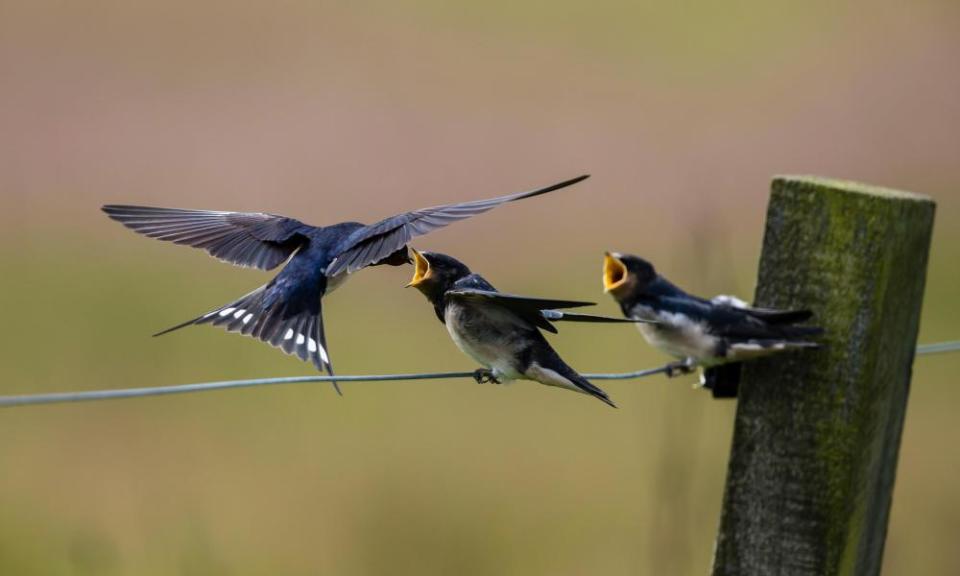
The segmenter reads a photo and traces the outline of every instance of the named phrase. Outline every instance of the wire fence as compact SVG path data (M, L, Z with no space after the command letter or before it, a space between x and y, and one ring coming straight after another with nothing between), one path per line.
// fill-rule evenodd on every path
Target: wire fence
M147 397L252 387L325 382L379 382L474 378L475 372L465 372L414 373L404 374L313 376L279 377L210 382L156 387L147 387L22 395L0 396L0 407L14 407L19 406ZM583 374L588 380L632 380L668 373L675 364L661 366L632 372ZM960 351L960 340L918 346L917 355L929 355Z
M917 346L917 354L922 355L937 354L951 352L960 351L960 341L949 341L945 342Z

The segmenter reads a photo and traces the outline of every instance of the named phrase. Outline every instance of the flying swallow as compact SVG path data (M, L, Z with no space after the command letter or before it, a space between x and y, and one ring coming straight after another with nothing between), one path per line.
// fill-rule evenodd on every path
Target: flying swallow
M484 367L475 372L476 381L501 383L517 379L525 379L594 396L611 406L616 407L603 390L592 384L563 361L546 340L540 330L556 333L558 329L551 323L559 321L616 322L622 319L565 312L560 310L592 305L586 302L523 297L499 292L485 279L454 258L443 254L412 250L415 260L415 273L409 285L421 291L433 306L436 316L444 324L457 347Z
M109 217L145 236L203 249L216 258L235 265L267 270L286 264L272 280L248 294L198 317L156 334L161 335L193 324L210 324L256 338L312 364L319 370L334 374L323 326L322 298L338 287L350 274L367 266L386 265L398 266L411 263L406 245L413 238L490 210L502 204L540 195L578 183L589 176L584 175L545 188L489 199L424 208L389 217L370 225L348 222L325 226L311 226L292 218L270 214L161 208L123 205L106 205L101 208Z
M822 328L796 325L812 318L810 310L777 310L750 307L746 302L730 296L720 296L707 300L687 293L659 274L650 263L636 256L609 252L605 256L603 270L603 287L620 305L624 315L630 318L657 320L652 324L638 324L638 328L650 345L680 360L669 374L690 372L696 366L707 367L765 356L783 351L816 348L820 345L808 340L822 333Z

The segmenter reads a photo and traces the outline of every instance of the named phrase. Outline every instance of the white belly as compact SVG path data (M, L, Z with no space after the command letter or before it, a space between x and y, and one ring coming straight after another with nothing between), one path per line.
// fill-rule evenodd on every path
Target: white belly
M484 367L492 370L502 380L518 379L524 377L517 367L513 351L516 346L515 338L510 337L513 331L509 329L513 321L506 317L500 318L496 308L491 308L488 315L479 313L474 309L467 309L458 305L448 305L444 313L446 328L456 346L462 351Z
M708 365L718 360L715 356L718 345L718 338L709 333L704 325L691 319L685 315L662 312L655 312L647 308L638 307L631 314L637 317L658 321L662 324L637 324L638 329L650 345L670 355L680 359L693 358L699 363Z

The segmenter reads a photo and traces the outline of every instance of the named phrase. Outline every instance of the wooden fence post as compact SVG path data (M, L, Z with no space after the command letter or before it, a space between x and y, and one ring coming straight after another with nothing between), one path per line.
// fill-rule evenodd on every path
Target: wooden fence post
M928 197L846 182L804 177L782 177L773 181L756 296L757 306L813 309L816 323L826 328L823 349L774 357L744 365L713 570L714 576L783 575L876 575L880 570L919 323L935 206Z

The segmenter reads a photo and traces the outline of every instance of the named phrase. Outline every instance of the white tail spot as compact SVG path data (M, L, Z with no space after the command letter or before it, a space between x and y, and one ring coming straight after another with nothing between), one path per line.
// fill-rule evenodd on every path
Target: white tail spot
M728 295L719 295L711 299L711 303L718 305L727 305L735 308L744 309L749 307L748 303L734 296Z
M246 310L244 309L238 309L234 314L234 319L238 319L243 316L246 312Z
M246 315L243 320L243 324L248 324L251 320L253 318L253 314L251 313Z
M292 338L294 334L293 328L289 328L291 329L288 329L284 336L284 340L288 340Z
M309 352L316 352L317 350L317 343L313 338L309 338L307 342Z
M229 315L234 312L235 308L231 307L223 309L219 312L219 316L224 317L228 316Z
M322 362L329 364L329 358L327 353L324 347L318 343L319 352L322 360L324 361Z
M302 345L305 341L305 336L302 334L297 334L296 343L298 345Z

